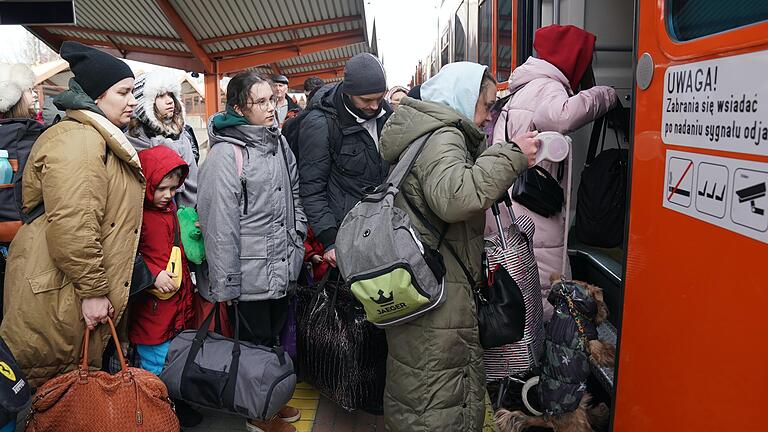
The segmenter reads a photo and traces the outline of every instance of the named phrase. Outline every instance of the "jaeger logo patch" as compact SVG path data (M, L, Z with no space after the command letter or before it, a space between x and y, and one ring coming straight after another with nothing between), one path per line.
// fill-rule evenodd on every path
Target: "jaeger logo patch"
M369 297L372 301L381 306L381 308L377 308L377 314L382 315L390 313L406 308L407 304L402 302L395 304L394 294L391 290L388 296L383 295L386 293L382 290L378 290L379 298L375 300L373 297Z

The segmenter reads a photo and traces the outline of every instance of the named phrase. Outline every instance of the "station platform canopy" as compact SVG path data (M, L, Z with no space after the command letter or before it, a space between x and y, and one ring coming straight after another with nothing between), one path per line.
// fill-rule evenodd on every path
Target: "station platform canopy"
M61 42L72 40L102 49L118 57L205 74L206 95L217 95L206 99L206 112L215 113L219 104L218 82L222 77L246 69L255 68L266 73L287 75L293 89L300 89L305 78L317 76L329 82L341 80L345 61L362 51L377 54L375 23L369 31L363 0L223 0L215 1L193 0L76 0L75 4L76 25L27 26L28 30L58 52Z

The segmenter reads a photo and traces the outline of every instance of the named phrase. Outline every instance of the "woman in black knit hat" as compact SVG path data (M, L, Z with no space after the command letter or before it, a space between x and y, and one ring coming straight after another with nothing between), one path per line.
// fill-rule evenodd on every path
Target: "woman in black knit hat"
M70 65L74 78L70 80L69 89L55 98L56 107L67 112L66 118L44 132L34 145L23 172L23 209L29 219L18 231L11 249L6 270L5 313L0 333L14 353L30 384L35 387L55 376L76 368L80 359L85 326L95 330L91 337L89 357L91 367L100 368L110 332L105 324L110 316L118 327L125 316L133 265L140 231L145 181L136 152L120 129L130 120L136 102L132 93L135 78L127 64L111 55L75 42L64 42L59 53Z

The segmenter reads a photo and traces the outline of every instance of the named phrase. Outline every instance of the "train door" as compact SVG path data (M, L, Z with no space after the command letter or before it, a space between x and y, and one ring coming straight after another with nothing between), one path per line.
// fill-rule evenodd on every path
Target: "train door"
M755 431L761 425L768 382L768 348L764 315L768 297L761 267L768 262L768 115L768 21L768 2L741 0L641 0L639 4L636 33L635 112L631 164L629 230L619 354L618 377L614 407L613 430L624 432L670 431Z

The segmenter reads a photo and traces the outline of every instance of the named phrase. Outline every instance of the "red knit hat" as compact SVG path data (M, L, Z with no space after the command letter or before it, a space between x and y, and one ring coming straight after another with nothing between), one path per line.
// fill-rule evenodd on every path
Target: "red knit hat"
M573 91L576 90L587 68L591 62L596 39L595 35L573 25L550 25L537 30L533 44L539 58L556 66L567 78Z

